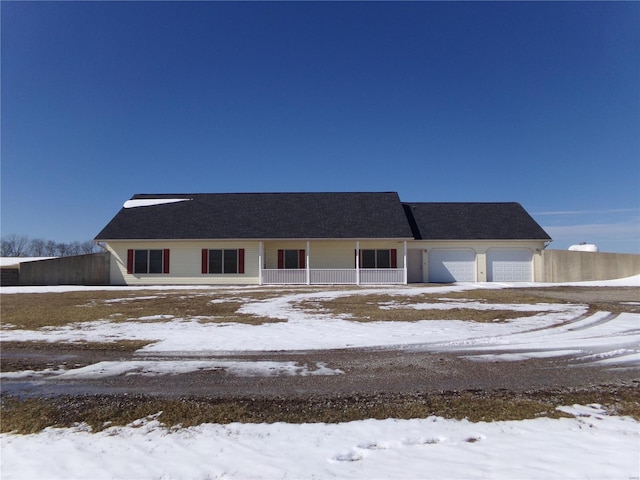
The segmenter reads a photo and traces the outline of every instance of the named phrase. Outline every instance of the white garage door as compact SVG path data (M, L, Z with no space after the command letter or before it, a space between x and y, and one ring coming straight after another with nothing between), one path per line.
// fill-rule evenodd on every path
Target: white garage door
M429 282L439 283L458 282L472 282L476 280L476 256L474 251L469 249L458 249L454 250L434 249L429 252Z
M523 282L533 281L532 256L532 252L527 249L490 249L487 254L488 281Z

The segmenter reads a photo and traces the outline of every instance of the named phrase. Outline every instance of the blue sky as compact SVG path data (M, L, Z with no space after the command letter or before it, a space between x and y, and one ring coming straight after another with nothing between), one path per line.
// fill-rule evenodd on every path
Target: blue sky
M20 234L59 241L92 239L134 193L306 191L398 191L403 201L519 201L555 240L550 247L562 249L582 241L596 243L604 251L640 253L640 2L19 2L1 1L1 143L1 235Z

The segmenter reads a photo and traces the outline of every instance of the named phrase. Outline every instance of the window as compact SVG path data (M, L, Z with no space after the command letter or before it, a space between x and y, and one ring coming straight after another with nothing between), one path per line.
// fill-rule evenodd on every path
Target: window
M202 274L244 274L244 249L202 249Z
M397 268L397 250L393 249L380 249L376 250L371 249L367 250L360 250L360 268Z
M299 269L299 252L296 250L285 250L284 255L284 269Z
M169 273L169 249L161 249L137 250L129 249L127 257L127 274L165 274Z
M306 254L304 249L298 250L290 249L285 250L278 250L278 269L305 269L306 259Z

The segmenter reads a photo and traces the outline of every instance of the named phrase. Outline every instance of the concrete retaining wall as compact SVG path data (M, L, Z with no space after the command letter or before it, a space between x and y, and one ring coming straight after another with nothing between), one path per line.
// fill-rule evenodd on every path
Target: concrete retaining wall
M19 286L19 266L11 267L2 267L0 270L0 286Z
M544 250L542 253L543 263L544 281L553 283L598 280L606 280L629 277L640 274L640 255L634 254L626 254L570 251L560 250Z
M20 285L110 285L110 271L109 266L110 254L105 252L100 253L65 257L20 263Z

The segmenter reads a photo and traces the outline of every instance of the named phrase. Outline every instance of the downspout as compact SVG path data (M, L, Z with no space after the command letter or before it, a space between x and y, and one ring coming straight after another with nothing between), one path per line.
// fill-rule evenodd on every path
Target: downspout
M404 243L403 248L403 282L405 285L408 284L408 280L407 261L407 242L406 240L402 243Z
M310 286L310 243L308 240L306 243L306 284Z
M360 285L360 269L359 260L360 254L359 241L356 241L356 251L355 255L356 255L355 259L356 271L356 285Z
M258 268L259 280L259 285L263 285L263 243L261 240L259 243L258 260L259 264Z

